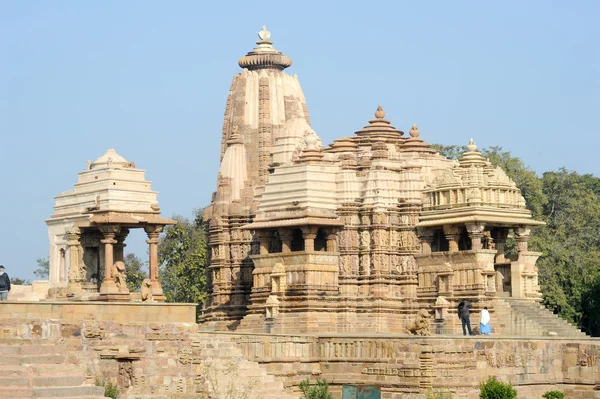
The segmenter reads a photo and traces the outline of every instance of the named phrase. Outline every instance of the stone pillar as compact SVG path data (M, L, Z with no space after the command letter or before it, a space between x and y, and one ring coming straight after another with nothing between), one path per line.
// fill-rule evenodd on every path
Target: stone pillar
M254 232L256 237L259 242L259 253L260 255L264 255L269 253L269 245L271 238L271 233L267 231L262 230Z
M313 252L314 250L314 241L317 235L318 228L314 226L309 226L301 228L302 231L305 244L305 252Z
M86 276L82 276L82 271L79 264L79 257L80 237L81 233L79 228L75 228L67 231L68 258L69 256L68 273L68 283L67 285L72 292L78 292L81 288L81 282L84 281Z
M484 223L474 223L472 224L467 224L466 226L468 234L471 240L471 250L479 250L483 249L482 240L484 235L485 225Z
M494 240L495 248L497 252L495 263L506 263L505 256L505 247L508 234L508 228L499 228L492 231L492 237Z
M115 237L117 242L115 243L114 248L114 260L115 262L120 261L124 261L124 247L126 247L126 244L124 242L126 238L129 233L129 229L125 228L122 228L120 232Z
M433 230L425 229L418 229L418 235L420 240L421 246L421 253L424 254L431 254L432 250L432 244L434 237L435 233Z
M531 229L526 226L521 226L514 229L515 237L517 244L517 252L528 252L528 242L530 238L530 233Z
M291 243L293 236L293 234L291 230L287 229L279 229L278 231L282 244L282 253L287 253L291 252Z
M164 226L160 225L147 225L144 229L149 239L145 241L149 244L149 279L151 280L152 288L152 295L155 300L160 301L164 301L165 298L162 289L162 287L158 278L158 251L159 235L163 230Z
M460 236L462 226L456 225L445 225L443 226L445 236L448 241L449 245L449 252L458 252L458 243Z
M101 242L104 246L104 262L105 270L104 279L101 284L100 291L101 294L107 294L118 293L118 289L116 286L112 273L114 262L114 249L113 245L117 243L115 236L120 230L120 226L111 225L107 225L99 228L103 235Z
M338 251L337 244L337 234L334 228L325 230L326 236L326 251L329 252L336 252Z

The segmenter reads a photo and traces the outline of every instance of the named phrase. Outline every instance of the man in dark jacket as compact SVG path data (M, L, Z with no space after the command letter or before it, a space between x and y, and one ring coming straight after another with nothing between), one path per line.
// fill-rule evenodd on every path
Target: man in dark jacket
M4 301L8 300L8 293L11 289L11 285L9 276L5 273L5 269L3 265L0 265L0 301Z
M468 329L469 335L473 335L470 323L470 315L472 304L465 300L461 300L458 306L458 316L462 323L463 335L467 335L467 327Z

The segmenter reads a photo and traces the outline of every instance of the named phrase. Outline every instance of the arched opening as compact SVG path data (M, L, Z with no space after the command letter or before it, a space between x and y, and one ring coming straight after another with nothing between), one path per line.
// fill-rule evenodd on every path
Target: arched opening
M436 252L449 251L449 244L442 230L436 230L434 234L432 244L432 249L431 247L432 252Z
M470 237L469 237L467 232L464 228L461 232L458 242L458 249L459 251L470 250L472 249L472 245Z
M280 238L278 231L274 231L272 235L271 239L269 243L269 253L278 253L282 252L282 242Z
M292 235L291 246L291 250L292 252L299 251L304 251L305 247L304 244L304 240L302 232L300 229L294 229Z
M319 228L316 235L314 243L314 250L317 251L326 251L327 244L323 230Z

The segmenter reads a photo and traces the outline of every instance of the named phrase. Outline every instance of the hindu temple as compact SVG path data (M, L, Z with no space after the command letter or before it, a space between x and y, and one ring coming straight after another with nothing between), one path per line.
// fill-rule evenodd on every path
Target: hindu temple
M540 298L535 261L540 254L527 250L530 229L544 223L533 220L519 189L500 167L495 167L479 153L472 139L459 161L444 158L426 142L416 124L409 128L408 135L392 125L381 105L377 107L372 120L352 134L325 145L310 124L308 109L298 78L284 72L293 61L274 48L268 31L263 28L256 47L238 61L242 71L234 77L226 105L221 144L221 163L217 179L217 189L204 215L210 232L210 296L204 308L204 320L222 328L260 332L403 332L421 308L429 311L438 331L457 332L455 308L459 300L468 299L478 308L489 307L493 309L499 298L512 298L536 303ZM508 237L517 247L511 256L504 255Z

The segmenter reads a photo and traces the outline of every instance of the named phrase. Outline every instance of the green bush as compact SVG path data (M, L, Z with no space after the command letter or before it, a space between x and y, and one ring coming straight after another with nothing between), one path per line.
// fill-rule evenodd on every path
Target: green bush
M517 398L517 394L516 390L512 387L510 383L503 383L499 381L494 377L490 377L484 384L483 381L480 385L480 393L479 397L482 399L513 399Z
M326 380L317 379L317 384L311 386L309 380L307 379L299 383L299 387L302 393L301 399L333 399L333 396L328 391L328 384Z
M109 381L100 380L96 377L95 384L97 386L104 386L105 389L104 396L113 399L119 399L120 393L119 393L117 385L116 385Z
M564 399L565 395L562 392L555 390L551 391L548 391L541 396L545 399Z

